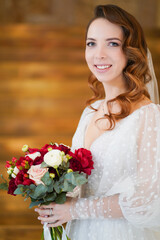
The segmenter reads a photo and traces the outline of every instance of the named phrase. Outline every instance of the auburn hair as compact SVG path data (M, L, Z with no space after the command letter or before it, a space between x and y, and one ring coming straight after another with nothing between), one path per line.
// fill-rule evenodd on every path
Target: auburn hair
M130 14L118 6L108 4L110 5L98 5L95 9L95 13L94 18L92 18L87 27L86 36L90 25L95 19L100 18L104 18L108 20L108 21L121 27L123 34L123 40L122 49L127 59L127 64L123 71L125 81L127 90L125 93L119 95L115 98L108 101L107 104L108 109L108 113L103 116L108 119L110 123L110 127L105 130L110 130L114 128L117 121L126 117L130 114L131 110L131 103L138 102L141 98L145 96L150 99L150 96L146 88L146 83L150 81L151 79L148 66L147 57L147 46L142 28L136 19ZM105 98L105 94L104 89L102 83L98 81L96 77L92 73L88 80L89 87L90 87L94 94L85 104L95 111L98 109L93 108L91 105L94 101ZM112 106L111 108L113 102L117 102L121 109L119 113L112 113Z

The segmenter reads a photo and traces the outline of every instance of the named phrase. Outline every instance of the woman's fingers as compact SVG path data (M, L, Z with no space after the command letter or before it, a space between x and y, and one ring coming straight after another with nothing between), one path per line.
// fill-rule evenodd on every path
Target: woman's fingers
M39 215L44 216L49 216L50 214L50 209L35 209L35 210ZM53 211L52 210L52 212L53 212ZM52 214L53 216L53 213Z
M55 211L53 207L51 208L45 208L47 209L41 208L36 208L35 210L38 214L42 216L47 216L45 215L51 216L55 214Z
M63 224L64 223L66 223L61 220L58 220L60 221L56 221L55 223L49 223L48 222L47 227L57 227Z
M53 223L59 220L57 216L45 217L39 216L38 219L39 220L44 223L46 222L49 223Z

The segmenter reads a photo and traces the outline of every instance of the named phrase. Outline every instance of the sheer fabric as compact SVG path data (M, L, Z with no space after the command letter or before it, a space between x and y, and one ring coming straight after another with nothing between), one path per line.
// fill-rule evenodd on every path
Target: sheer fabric
M152 229L160 230L160 152L160 106L152 103L138 109L130 115L119 122L113 130L104 133L93 142L90 149L92 153L94 162L94 169L89 177L88 182L82 189L80 199L73 199L71 209L72 221L67 224L67 231L71 240L92 240L97 239L106 240L129 240L133 239L140 240L152 240L157 239L153 233ZM84 147L84 137L86 128L94 114L93 110L86 108L83 113L72 141L72 150L80 147ZM99 100L92 105L97 109L102 100Z

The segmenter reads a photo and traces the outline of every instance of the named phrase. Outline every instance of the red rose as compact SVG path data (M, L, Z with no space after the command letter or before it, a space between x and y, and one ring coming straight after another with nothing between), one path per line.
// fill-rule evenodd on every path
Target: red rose
M94 169L93 164L94 164L92 160L92 156L90 151L86 149L82 148L81 148L77 150L76 149L74 154L71 154L73 158L71 159L70 160L70 167L73 171L77 171L77 170L73 170L77 168L79 170L78 171L86 173L87 175L91 175L91 169Z
M33 164L34 162L34 160L27 156L25 157L26 161L25 161L30 168Z
M29 148L28 151L31 155L31 153L39 152L39 149L35 148Z
M39 151L41 152L42 156L43 156L47 153L49 148L56 149L57 147L55 144L51 145L52 144L47 144L43 146Z
M15 179L13 178L9 181L8 194L10 194L16 196L14 193L15 189L16 191L17 185L15 183Z
M25 169L29 169L29 167L33 165L33 160L27 156L25 157L20 157L18 161L16 163L17 168L20 170Z
M23 184L23 178L24 174L23 170L19 172L16 177L15 180L16 185Z
M54 146L47 144L45 145L39 150L42 156L43 156L48 152L48 148L52 148Z
M28 169L24 169L20 171L17 175L15 179L15 184L17 185L21 184L26 185L34 184L34 181L30 179L28 179L28 174L27 173Z
M70 164L69 168L73 170L74 171L82 172L82 168L81 164L76 158L72 158L71 160L70 158Z
M34 161L33 160L33 165L38 165L42 163L43 161L43 157L42 156L40 157L36 157Z
M70 150L70 148L69 147L62 144L60 144L59 147L56 148L59 149L59 150L64 152L66 154L64 155L69 154Z
M28 185L28 186L35 183L34 182L34 181L30 179L26 178L28 179L24 179L23 184L24 185Z
M57 149L61 151L64 151L65 154L68 154L70 150L70 148L69 147L62 144L58 145L54 144L53 145L49 144L46 144L46 145L42 147L39 151L43 154L46 154L48 152L48 148Z
M23 167L23 165L26 160L26 158L24 157L20 157L18 161L17 160L16 165L18 168Z

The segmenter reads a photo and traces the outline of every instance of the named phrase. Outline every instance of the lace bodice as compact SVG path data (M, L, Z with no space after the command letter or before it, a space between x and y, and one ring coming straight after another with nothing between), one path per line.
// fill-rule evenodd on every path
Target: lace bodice
M152 103L142 107L120 121L113 130L107 131L105 132L93 142L90 148L93 156L94 165L94 169L88 179L88 183L84 186L83 186L80 198L72 201L71 211L72 219L117 218L123 218L137 227L160 229L160 143L160 106ZM94 111L87 107L83 112L72 142L72 150L77 148L84 147L84 139L85 131L91 118L93 117ZM93 106L97 109L102 100L94 102Z

